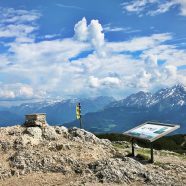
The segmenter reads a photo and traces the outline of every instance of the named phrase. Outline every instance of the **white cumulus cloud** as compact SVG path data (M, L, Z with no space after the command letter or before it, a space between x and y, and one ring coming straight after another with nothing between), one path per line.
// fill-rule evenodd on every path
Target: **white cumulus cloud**
M75 38L80 41L86 41L88 38L88 32L87 21L85 17L83 17L83 19L79 21L79 22L75 24L74 29L75 34Z
M1 101L6 100L24 100L37 99L41 99L43 95L44 96L45 96L45 92L43 92L37 89L38 88L34 89L30 86L26 84L17 83L15 84L6 84L0 83L1 87L0 94L0 99Z
M119 78L115 77L109 77L99 78L92 76L90 76L89 79L90 87L96 88L111 87L119 86L121 82Z
M102 26L99 22L98 20L91 20L90 24L88 25L87 26L87 21L85 17L77 23L74 28L75 34L75 38L80 41L85 41L90 42L92 46L100 56L104 56L105 55L104 46L105 42L104 39L104 35Z
M173 35L169 33L162 33L145 36L137 37L131 39L118 42L112 42L105 40L102 26L98 20L91 20L89 25L84 17L74 27L74 34L71 38L55 39L55 37L44 38L40 41L35 42L31 36L33 30L21 31L21 37L16 36L15 40L8 44L8 52L0 54L0 78L1 82L0 99L12 100L35 99L60 96L65 97L71 96L76 97L80 96L103 95L108 95L122 97L128 93L135 92L139 90L153 90L158 86L168 86L179 82L186 83L185 71L178 68L180 66L185 64L186 58L186 51L173 45L167 43L173 39ZM22 21L20 24L26 25ZM162 62L160 66L158 62Z

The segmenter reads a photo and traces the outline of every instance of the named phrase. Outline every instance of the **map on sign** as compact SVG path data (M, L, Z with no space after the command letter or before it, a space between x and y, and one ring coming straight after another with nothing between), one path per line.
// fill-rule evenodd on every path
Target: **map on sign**
M124 133L126 135L136 138L144 139L150 141L154 141L154 140L159 138L179 128L179 125L174 125L159 123L151 122L147 122L143 124L138 126L133 129L130 130Z

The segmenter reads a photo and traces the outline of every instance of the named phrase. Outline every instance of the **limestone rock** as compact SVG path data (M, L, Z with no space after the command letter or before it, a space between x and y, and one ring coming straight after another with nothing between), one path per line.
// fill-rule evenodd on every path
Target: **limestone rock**
M138 162L130 158L126 158L128 157L122 159L120 158L116 158L106 159L99 161L96 162L92 164L89 164L90 169L92 170L99 180L100 182L104 182L109 183L109 182L122 183L130 183L132 179L133 180L143 180L143 176L142 176L145 172L146 170L144 166Z
M66 127L62 126L56 126L54 127L57 134L62 135L64 135L62 136L67 138L69 133L68 134L68 129Z
M56 140L58 137L55 129L53 128L55 127L49 126L48 126L44 128L43 133L43 137L48 140Z
M74 127L70 129L69 128L69 132L73 138L79 138L84 142L88 142L95 143L95 144L100 142L100 139L98 138L93 134L89 132L84 130L85 129L81 129Z
M30 135L35 138L39 138L38 139L42 137L42 131L40 127L30 127L26 128L26 133Z
M109 140L99 139L93 134L82 129L74 128L68 130L67 128L58 126L49 126L44 129L37 127L27 127L16 126L12 127L8 127L0 128L0 179L7 179L12 176L14 176L13 181L18 176L29 174L31 175L37 173L51 175L51 173L55 173L64 174L68 176L72 176L73 185L95 185L113 186L121 184L124 185L160 185L164 186L175 185L186 185L186 160L176 153L162 151L160 154L155 154L155 159L161 161L167 156L166 163L164 162L160 164L142 164L139 160L128 157L127 158L129 142L116 142L123 146L120 150L112 145Z
M0 139L0 150L5 151L5 152L11 149L11 145L12 146L10 142L6 141L1 141Z
M0 166L0 180L3 179L13 176L11 174L11 171L3 168Z

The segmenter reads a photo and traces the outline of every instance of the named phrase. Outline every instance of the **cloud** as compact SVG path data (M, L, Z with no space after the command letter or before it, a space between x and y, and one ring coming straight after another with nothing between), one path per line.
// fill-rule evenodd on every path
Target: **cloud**
M177 77L177 68L175 66L171 65L166 65L164 70L166 75L167 75L167 78L171 77L171 79L176 79Z
M170 9L174 8L174 7L178 6L180 10L180 12L179 14L183 16L186 16L186 1L184 0L167 0L163 1L155 0L132 0L134 1L127 2L121 4L125 12L133 13L137 13L139 16L146 15L154 16L157 15L170 11Z
M34 10L27 11L27 10L20 9L8 8L4 8L0 7L1 15L1 23L11 23L9 24L16 23L26 23L31 22L37 20L40 16L41 18L41 14L38 11Z
M144 61L144 68L140 69L137 74L133 79L133 86L137 88L142 88L143 90L147 90L152 89L152 87L160 86L164 87L168 85L166 84L173 85L176 83L180 83L179 77L181 76L178 74L176 66L172 65L167 65L167 64L160 66L158 64L158 57L155 55L150 55L149 57L148 55ZM181 83L183 83L182 80Z
M83 51L90 50L90 45L86 43L82 43L77 41L75 41L72 39L64 39L62 40L59 39L55 40L47 41L43 41L36 43L21 43L23 44L16 43L12 44L10 49L8 50L15 55L12 57L20 64L28 66L30 61L32 58L32 65L37 66L37 65L46 64L44 65L51 64L69 62L69 58L73 57L77 55Z
M174 45L173 45L159 44L161 45L156 45L156 47L152 47L147 49L149 50L144 50L142 54L141 53L141 58L144 59L148 56L152 54L158 56L158 59L165 62L169 65L180 66L185 64L186 58L186 51L183 49L176 49L178 48Z
M115 27L110 24L105 24L107 25L103 25L103 28L104 32L118 32L125 31L129 29L127 26L127 28L119 27Z
M115 77L108 77L100 78L100 79L96 77L92 76L90 76L89 79L90 87L95 88L101 88L105 86L108 87L112 87L119 86L121 82L119 78Z
M13 91L9 90L1 90L0 93L0 100L7 100L14 99L16 97Z
M92 45L92 46L100 56L104 56L105 55L104 46L105 42L104 39L104 35L102 26L99 22L98 20L91 20L90 24L88 26L87 23L85 16L83 19L76 24L74 28L75 34L74 36L77 40L82 41L89 41Z
M65 5L60 3L59 5L59 3L55 5L62 8L78 9L82 10L82 8L77 6L69 5Z
M25 37L29 34L33 32L35 29L36 31L36 27L25 25L20 25L22 24L17 25L11 24L12 25L2 26L0 29L0 38L5 37L5 38L12 37Z
M47 34L49 35L45 35L41 38L48 39L52 39L60 36L60 34Z
M178 67L185 64L186 58L186 51L168 43L174 39L173 35L169 33L152 34L147 36L137 37L127 40L119 42L112 42L105 40L102 26L98 20L91 20L88 25L85 17L74 26L74 36L67 38L45 38L36 42L34 39L29 41L33 32L28 32L28 34L24 34L20 37L16 37L15 40L8 44L8 48L6 52L0 54L0 78L2 82L0 84L1 88L0 93L1 100L38 99L42 98L66 97L71 96L76 97L81 96L102 95L110 95L119 97L123 97L127 94L141 90L153 90L162 86L168 86L180 82L186 82L185 71L179 71ZM74 58L74 60L69 59Z
M168 1L164 3L158 5L156 10L152 10L147 13L149 15L153 16L158 15L164 13L168 11L175 5L176 5L176 2L174 1Z
M147 56L147 58L145 60L146 65L153 68L153 67L157 67L158 65L157 60L158 62L157 56L155 55L151 55Z
M106 24L106 26L105 24L103 28L104 32L117 32L132 33L141 32L141 30L137 29L133 29L129 27L124 27L126 28L120 27L114 27L110 25L112 24Z
M1 14L0 17L0 38L13 38L17 40L19 42L33 42L34 35L32 33L38 29L38 27L36 23L35 23L41 16L42 15L38 12L34 10L29 11L20 9L17 10L12 8L2 8L0 7Z
M186 16L186 1L184 0L175 0L175 4L176 3L180 5L180 15L185 16Z
M172 35L168 33L165 33L161 34L154 34L150 36L146 36L137 38L134 38L128 41L122 42L111 42L107 43L107 47L112 51L118 52L127 51L140 51L152 48L159 45L164 42L171 39L172 37Z
M123 9L129 12L136 12L138 13L144 10L146 5L149 3L151 3L151 1L145 0L136 0L134 1L130 2L132 3L122 3Z
M88 32L87 21L85 17L83 17L83 19L79 21L79 22L75 24L74 29L75 34L74 36L77 40L82 41L86 41L88 38Z
M0 82L1 86L0 95L0 99L1 101L14 100L23 100L38 99L45 95L45 93L37 90L37 89L34 90L33 88L28 85L19 83L15 84L7 84L5 85L1 83Z

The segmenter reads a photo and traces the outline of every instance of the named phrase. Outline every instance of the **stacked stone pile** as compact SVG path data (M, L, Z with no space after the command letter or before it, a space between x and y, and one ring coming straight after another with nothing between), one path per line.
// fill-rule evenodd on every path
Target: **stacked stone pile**
M37 126L42 127L48 126L47 125L46 118L46 114L44 113L37 113L35 114L31 114L25 115L25 123L23 125L27 127Z

